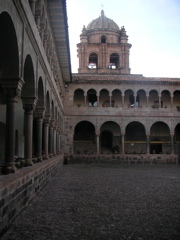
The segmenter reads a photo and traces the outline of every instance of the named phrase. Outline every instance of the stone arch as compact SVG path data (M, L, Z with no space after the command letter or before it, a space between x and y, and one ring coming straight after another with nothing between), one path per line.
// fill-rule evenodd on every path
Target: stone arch
M94 89L89 89L87 92L87 96L88 106L91 106L96 107L97 105L97 91Z
M170 130L169 126L165 122L159 121L157 121L151 125L150 132L150 153L154 153L158 154L163 153L170 153L171 151L171 145Z
M29 97L35 97L35 80L34 69L32 59L30 55L27 55L25 60L24 67L24 78L25 84L23 85L22 92L21 96L24 98Z
M114 89L112 92L112 106L119 107L123 106L122 105L122 94L121 90L117 89Z
M175 152L176 154L180 155L180 123L178 123L175 127L174 134L174 138Z
M162 103L161 106L162 104L161 108L162 107L168 108L166 107L170 108L171 106L171 94L169 90L162 90L161 93L161 100Z
M37 107L44 107L45 106L44 101L45 103L44 98L44 87L43 82L41 77L40 76L38 83L38 98Z
M96 140L95 127L91 122L87 121L81 121L77 123L74 129L74 153L81 154L86 154L94 152L96 152Z
M146 151L146 134L145 127L141 122L137 121L134 121L127 124L125 131L125 152L128 153L134 154L139 153L145 153Z
M14 25L12 20L10 16L7 12L2 12L0 15L0 33L1 31L0 38L0 77L3 78L10 77L14 78L19 76L19 53L18 46L17 37Z
M111 106L110 105L109 90L108 90L104 88L100 90L99 95L99 106L107 107Z
M118 153L120 152L121 144L120 138L121 134L121 130L119 124L113 121L107 121L103 123L100 128L100 144L101 152L105 153L108 152L113 152Z
M174 93L173 103L174 107L176 107L180 106L180 90L175 90Z
M126 89L124 92L124 102L125 106L130 107L134 107L135 103L134 91L131 89Z
M50 104L50 100L49 91L47 91L46 96L46 112L45 113L46 115L50 115L51 112L50 107L51 109Z
M52 99L51 104L51 119L54 120L55 118L55 112L54 105L54 101Z
M75 90L74 93L74 101L73 99L74 106L83 106L84 104L84 90L83 90L79 88Z
M139 89L137 92L136 97L136 101L137 107L144 107L142 106L146 107L147 103L146 91L143 89Z
M159 92L155 89L153 89L149 91L149 106L157 108L157 107L161 107L159 105Z

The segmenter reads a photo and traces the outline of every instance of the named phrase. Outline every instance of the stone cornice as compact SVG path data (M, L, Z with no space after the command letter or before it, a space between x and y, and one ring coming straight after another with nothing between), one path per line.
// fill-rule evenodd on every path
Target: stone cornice
M172 84L180 85L180 78L163 78L149 77L145 77L142 75L128 74L130 75L109 75L101 74L103 75L97 74L99 75L93 74L72 74L72 82L77 83L83 83L81 82L88 83L101 83L112 84L112 82L116 84L127 83L134 83L153 84L158 84L156 85L163 84L169 84L174 83Z

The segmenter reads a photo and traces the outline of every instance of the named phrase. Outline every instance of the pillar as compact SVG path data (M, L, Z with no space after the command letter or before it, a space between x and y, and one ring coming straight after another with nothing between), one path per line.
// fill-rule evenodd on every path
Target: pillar
M146 104L148 108L149 106L149 95L146 95L146 102L147 100Z
M49 153L52 154L53 154L54 139L53 134L53 130L54 120L50 120L49 133Z
M159 96L159 108L161 108L161 96Z
M99 94L97 94L97 105L99 108Z
M84 94L84 106L88 105L87 104L87 96L88 95Z
M110 102L109 106L111 107L112 105L112 95L110 93L109 98L109 104Z
M121 134L121 138L122 146L122 154L124 154L125 153L124 148L124 134Z
M32 160L32 146L33 138L32 140L33 134L33 113L37 102L37 98L36 97L28 98L23 97L22 100L23 100L24 116L24 152L24 157L26 161L26 165L29 166L33 165Z
M172 133L170 134L171 140L171 154L174 154L174 133Z
M43 128L44 137L43 142L43 159L48 159L49 145L48 147L49 141L49 117L47 117L45 116Z
M122 107L124 107L124 95L122 95Z
M146 134L146 149L147 147L146 151L148 155L150 152L150 143L149 139L150 135L148 134Z
M1 79L1 84L5 95L7 100L6 109L6 131L5 152L5 159L4 163L2 167L2 173L4 174L15 173L15 165L14 161L15 151L15 132L16 120L15 122L16 116L16 110L17 100L20 95L21 90L24 83L24 81L20 78L10 78L6 79Z
M173 96L171 96L171 108L173 108Z
M53 144L54 142L53 147L53 154L56 154L57 150L57 145L56 138L57 136L56 135L57 133L56 126L54 126L53 131Z
M101 153L100 152L99 138L100 135L98 134L96 134L96 140L97 150L97 154Z

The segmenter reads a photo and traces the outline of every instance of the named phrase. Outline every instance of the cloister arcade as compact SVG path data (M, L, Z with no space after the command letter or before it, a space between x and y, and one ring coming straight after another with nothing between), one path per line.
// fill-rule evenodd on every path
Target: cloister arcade
M79 104L80 106L107 107L136 107L140 108L145 107L160 108L175 108L180 106L180 90L173 90L165 89L161 90L151 89L146 90L144 89L139 89L135 90L131 89L114 89L110 90L104 88L96 90L92 88L84 90L79 88L74 91L73 105L76 106Z
M48 49L44 46L47 55L41 52L40 41L32 44L28 34L25 31L23 34L23 25L21 25L20 19L16 19L11 9L9 12L5 11L0 14L0 27L1 31L0 42L0 125L0 166L5 169L10 168L13 173L14 169L14 160L18 157L26 160L29 165L33 164L32 160L34 156L40 161L48 158L58 152L62 151L62 143L61 139L63 123L62 103L60 99L60 92L62 94L57 82L58 67L51 69L52 65L46 60L50 54ZM16 37L24 35L26 42L26 46L22 44L23 39ZM32 46L36 44L36 49Z
M107 121L101 124L101 126L94 126L94 124L88 121L82 121L75 125L74 132L74 154L105 154L109 153L120 154L167 154L176 153L179 146L180 140L180 124L178 124L172 128L165 122L159 121L152 123L148 127L139 121L132 121L123 126L117 122L111 121Z

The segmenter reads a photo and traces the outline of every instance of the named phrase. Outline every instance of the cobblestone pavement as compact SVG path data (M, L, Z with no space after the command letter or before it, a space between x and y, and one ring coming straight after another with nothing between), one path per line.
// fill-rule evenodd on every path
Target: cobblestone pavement
M67 240L71 239L86 240L94 240L98 239L105 240L153 240L164 239L173 240L180 239L180 166L174 165L98 165L85 165L65 165L60 169L58 173L30 204L26 210L20 215L8 231L2 238L2 240L49 240L53 239L58 240Z

